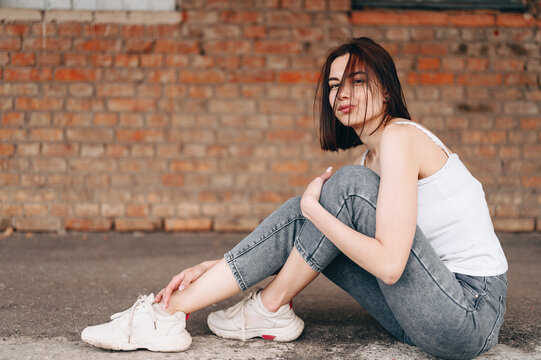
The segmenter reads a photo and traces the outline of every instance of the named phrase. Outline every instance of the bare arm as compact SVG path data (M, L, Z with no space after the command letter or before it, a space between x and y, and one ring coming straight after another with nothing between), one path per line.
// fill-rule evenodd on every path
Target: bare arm
M380 160L381 176L376 213L376 230L375 237L366 236L347 226L323 208L319 202L310 197L302 205L303 214L331 241L345 254L360 266L386 283L393 284L399 279L403 272L410 252L416 227L417 213L417 180L419 169L413 147L407 134L400 129L395 127L387 129L382 138L380 153Z

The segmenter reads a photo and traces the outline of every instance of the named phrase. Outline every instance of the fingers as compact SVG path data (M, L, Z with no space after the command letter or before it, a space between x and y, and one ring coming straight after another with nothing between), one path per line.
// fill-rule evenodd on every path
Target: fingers
M162 289L155 297L154 303L159 303L161 300L163 296L164 289Z
M322 179L325 180L329 179L331 177L332 173L332 166L330 166L321 176Z
M187 273L180 285L179 284L178 290L181 291L187 288L190 283L194 280L194 275L192 272L188 272L190 273Z
M184 273L175 276L166 287L163 295L164 297L164 302L166 310L168 308L170 299L173 292L177 289L184 278Z

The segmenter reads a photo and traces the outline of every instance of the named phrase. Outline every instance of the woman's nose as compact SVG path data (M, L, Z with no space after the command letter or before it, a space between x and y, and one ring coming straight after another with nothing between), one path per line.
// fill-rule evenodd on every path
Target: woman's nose
M346 83L344 83L340 88L338 94L338 98L341 99L349 99L350 97L350 85Z

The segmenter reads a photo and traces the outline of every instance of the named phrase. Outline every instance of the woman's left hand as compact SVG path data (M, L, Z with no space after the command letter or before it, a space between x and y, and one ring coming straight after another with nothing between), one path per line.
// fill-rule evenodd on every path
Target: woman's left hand
M300 204L303 215L307 217L306 213L311 205L312 207L314 203L319 203L321 192L324 182L329 179L332 175L332 167L329 167L323 174L315 178L307 187L305 191L302 196Z

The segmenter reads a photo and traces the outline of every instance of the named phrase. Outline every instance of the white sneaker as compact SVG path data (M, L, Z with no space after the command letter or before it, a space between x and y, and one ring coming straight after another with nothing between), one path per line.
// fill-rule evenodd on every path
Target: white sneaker
M147 296L141 295L132 307L124 311L111 316L112 321L101 325L86 327L81 334L81 339L85 342L101 348L116 350L124 350L147 349L151 351L172 352L187 350L192 342L191 337L185 329L186 315L180 311L172 315L161 309L157 309L158 304L154 304L154 294Z
M213 312L208 316L207 322L211 331L218 336L225 338L238 339L244 341L251 338L258 337L268 340L280 341L285 342L294 340L299 337L304 328L304 323L299 317L295 315L292 309L291 303L282 306L277 311L273 313L264 308L258 296L258 292L254 291L240 302L233 306L225 310Z

